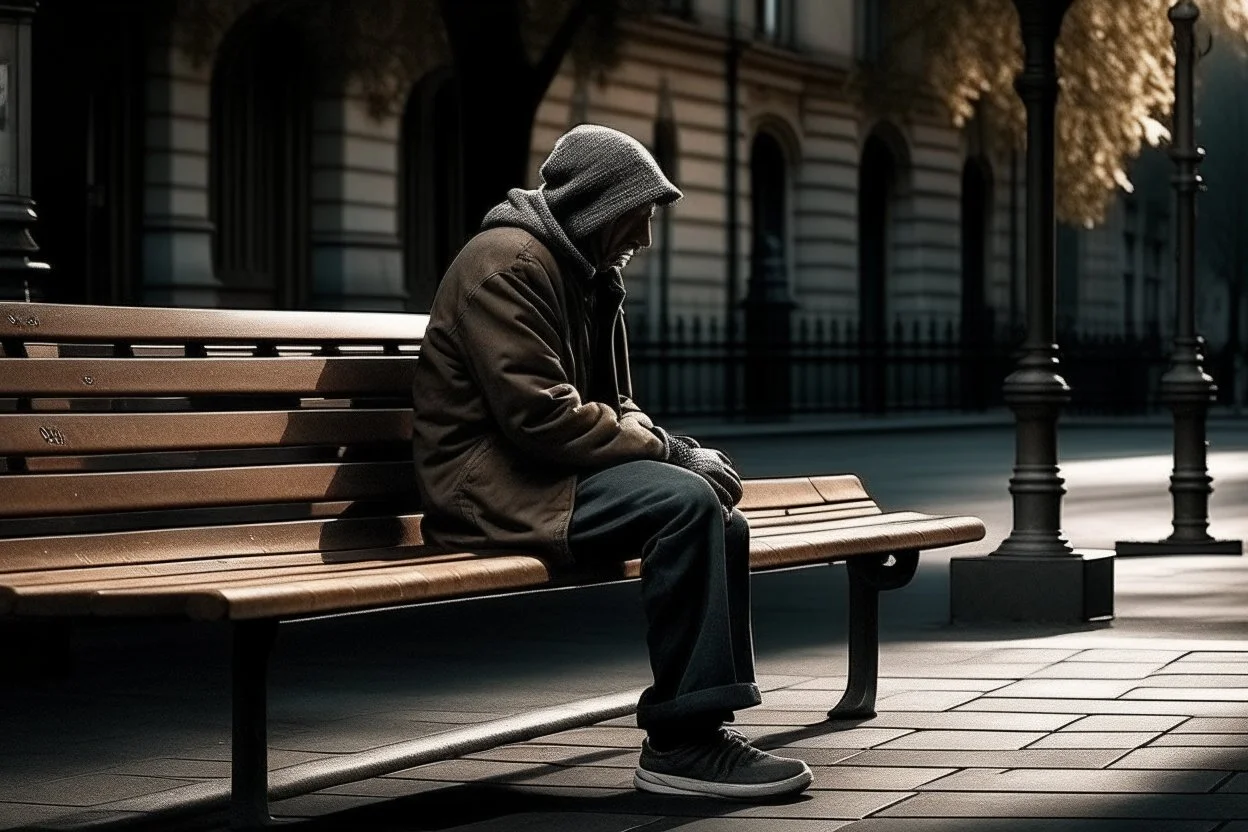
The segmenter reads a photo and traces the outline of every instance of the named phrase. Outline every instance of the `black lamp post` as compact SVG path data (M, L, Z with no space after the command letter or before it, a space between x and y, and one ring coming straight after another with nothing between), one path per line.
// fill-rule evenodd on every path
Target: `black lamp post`
M1204 151L1195 144L1194 103L1195 25L1200 13L1193 0L1181 0L1168 11L1175 33L1174 140L1169 153L1176 169L1171 181L1176 192L1176 330L1169 368L1161 378L1162 397L1174 413L1174 465L1170 488L1173 499L1173 533L1164 541L1118 542L1115 549L1119 555L1191 554L1242 554L1241 540L1216 540L1208 534L1208 500L1213 488L1207 470L1207 415L1210 404L1216 400L1217 387L1202 367L1204 341L1195 331L1195 246L1196 194L1203 186L1197 170Z
M31 193L31 25L39 0L0 0L0 299L37 300L42 296L42 283L49 272L47 264L31 260L38 250L30 231L36 219Z
M727 112L726 189L728 202L726 208L726 232L727 284L724 334L725 346L724 406L729 414L735 413L738 397L736 348L738 337L737 319L739 267L739 144L740 134L739 111L740 103L739 72L743 47L739 35L738 0L728 0L728 42L725 57L726 101Z
M1025 54L1024 67L1015 84L1027 113L1026 188L1026 270L1027 332L1017 369L1004 381L1004 397L1016 416L1016 462L1009 486L1014 508L1014 530L991 556L955 558L951 563L951 615L956 620L1088 621L1113 615L1113 552L1074 552L1061 533L1061 503L1065 490L1057 466L1057 422L1062 407L1070 398L1070 389L1060 374L1056 336L1055 208L1054 203L1055 110L1057 98L1056 41L1071 0L1016 0Z

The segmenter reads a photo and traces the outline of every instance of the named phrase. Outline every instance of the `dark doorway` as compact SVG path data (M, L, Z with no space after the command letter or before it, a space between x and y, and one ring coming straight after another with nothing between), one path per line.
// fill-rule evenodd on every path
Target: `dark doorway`
M748 413L770 417L788 415L790 408L790 354L792 301L789 294L787 256L786 193L788 185L787 160L776 137L761 131L754 139L751 154L751 208L752 232L751 265L747 296L744 302L746 338L746 405Z
M401 138L400 209L406 281L411 311L428 312L442 276L464 242L462 131L459 85L450 71L438 70L426 76L411 92L404 110Z
M214 262L216 275L222 281L221 302L226 307L301 308L309 297L309 254L311 114L313 67L297 29L260 6L247 14L228 32L219 49L211 89L210 212L215 227Z
M962 287L961 300L962 404L965 409L982 410L987 406L987 386L991 381L985 376L989 365L987 353L992 339L992 320L986 302L987 261L991 190L991 175L987 163L979 158L969 158L964 165L962 177L961 212L961 243Z
M144 39L143 3L128 0L101 0L87 4L62 0L43 0L32 25L32 192L38 218L31 232L41 249L36 258L52 265L44 299L62 302L113 304L135 302L140 281L144 137L144 63L147 45Z
M860 405L865 412L884 413L887 405L887 291L892 237L893 207L897 186L897 165L895 156L887 143L877 135L871 135L865 143L860 166L858 205L859 257L859 337L861 356L859 379Z

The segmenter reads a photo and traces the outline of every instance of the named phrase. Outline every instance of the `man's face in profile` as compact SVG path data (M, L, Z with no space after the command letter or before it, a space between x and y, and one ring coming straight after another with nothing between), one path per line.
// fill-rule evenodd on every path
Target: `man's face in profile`
M623 269L628 263L637 251L650 246L652 242L651 223L655 212L655 204L649 203L621 216L604 230L601 242L601 256L598 268L608 268L614 266Z

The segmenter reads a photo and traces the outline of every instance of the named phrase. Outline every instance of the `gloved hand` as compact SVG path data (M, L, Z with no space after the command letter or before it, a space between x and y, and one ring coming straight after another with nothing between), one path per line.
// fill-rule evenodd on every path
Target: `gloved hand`
M732 508L742 499L743 491L741 478L733 468L730 459L721 451L701 447L693 438L670 434L658 426L651 428L664 443L666 451L666 461L700 475L710 484L724 508L726 522L731 520Z
M631 410L624 413L619 420L621 424L632 422L643 428L650 430L654 428L653 423L647 414L641 411L633 411Z

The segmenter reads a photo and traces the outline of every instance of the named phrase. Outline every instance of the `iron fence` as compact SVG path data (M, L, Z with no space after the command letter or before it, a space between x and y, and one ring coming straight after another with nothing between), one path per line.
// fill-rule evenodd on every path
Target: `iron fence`
M787 339L726 342L714 319L674 318L667 332L648 339L644 320L634 325L630 348L635 397L649 411L662 416L723 418L736 416L774 418L816 413L898 413L924 411L979 411L1003 406L1002 382L1014 370L1021 333L999 332L969 337L949 322L894 323L885 339L864 338L852 322L805 320L795 323ZM1160 409L1159 382L1168 362L1169 345L1156 335L1127 336L1074 333L1061 336L1061 372L1073 390L1067 413L1136 414ZM1226 362L1216 354L1206 364L1212 369Z

